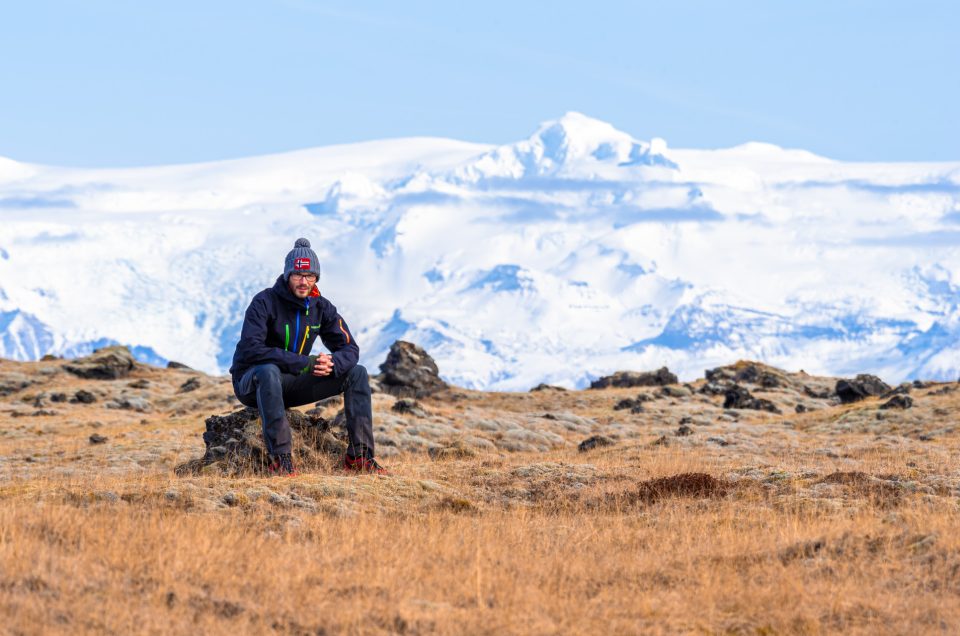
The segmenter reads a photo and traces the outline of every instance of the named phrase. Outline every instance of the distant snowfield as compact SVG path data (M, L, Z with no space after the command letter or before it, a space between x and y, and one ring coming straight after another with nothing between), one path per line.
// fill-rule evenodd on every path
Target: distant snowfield
M498 147L431 138L394 139L204 164L131 169L80 170L26 164L0 158L0 357L34 360L45 354L79 355L110 342L126 343L146 362L177 360L209 373L226 372L245 309L252 294L272 284L297 236L309 237L322 262L321 291L337 305L359 339L363 363L374 370L398 337L422 344L437 360L443 377L459 385L479 389L525 390L542 381L578 388L617 369L652 369L666 364L685 380L701 376L704 369L746 357L789 369L838 375L870 371L892 382L915 378L956 379L960 371L960 320L957 273L960 262L960 163L845 163L757 142L722 150L670 149L663 140L639 141L605 123L571 112L517 143Z

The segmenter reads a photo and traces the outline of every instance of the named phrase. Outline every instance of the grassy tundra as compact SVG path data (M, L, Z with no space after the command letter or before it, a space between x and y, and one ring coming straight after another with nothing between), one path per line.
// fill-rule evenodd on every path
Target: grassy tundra
M821 392L835 380L762 368L783 380L774 388L745 385L780 411L722 409L723 396L702 391L704 380L666 392L658 388L487 394L456 389L421 401L422 414L395 414L393 396L375 394L378 443L393 477L338 475L333 456L313 458L299 477L226 476L215 467L180 476L173 468L203 454L204 417L235 410L227 380L193 372L139 366L120 380L86 380L63 371L63 361L1 362L0 371L0 547L0 601L3 633L290 633L294 634L405 633L569 634L574 633L956 633L960 628L960 482L955 425L960 394L951 383L911 387L912 407L880 409L884 398L839 405ZM576 445L594 434L614 443L579 452ZM636 412L614 405L644 395ZM91 403L71 402L80 390L95 396ZM334 403L323 407L331 419L339 407Z

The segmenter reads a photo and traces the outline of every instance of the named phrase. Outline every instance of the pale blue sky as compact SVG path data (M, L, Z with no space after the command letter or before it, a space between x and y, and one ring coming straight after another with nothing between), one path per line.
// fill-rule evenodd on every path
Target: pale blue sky
M724 147L756 139L847 160L960 160L960 3L944 1L870 2L863 0L802 1L522 2L328 2L320 0L176 0L133 2L126 0L34 0L4 4L0 12L0 156L31 162L84 166L150 165L238 157L337 143L426 134L498 144L527 137L539 123L573 109L609 122L639 138L663 137L674 147Z

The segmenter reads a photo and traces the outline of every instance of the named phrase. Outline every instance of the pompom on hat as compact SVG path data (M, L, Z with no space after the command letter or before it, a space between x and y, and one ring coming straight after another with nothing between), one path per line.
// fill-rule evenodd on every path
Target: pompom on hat
M294 248L286 255L284 267L284 279L288 281L291 273L313 274L320 278L320 268L318 259L316 254L311 248L310 242L305 238L298 238L295 243Z

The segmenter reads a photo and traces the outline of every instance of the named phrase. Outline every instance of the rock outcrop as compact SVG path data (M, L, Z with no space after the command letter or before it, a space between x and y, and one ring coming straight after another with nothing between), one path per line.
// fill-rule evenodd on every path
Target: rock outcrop
M84 379L113 380L125 377L135 368L136 362L128 348L123 346L109 346L95 351L91 355L71 361L62 367L67 371Z
M439 371L435 361L424 349L412 343L404 341L395 341L391 348L384 363L380 365L381 374L376 378L382 391L400 397L412 397L419 398L427 396L447 388L447 384L439 378Z
M245 408L226 415L215 415L205 419L206 429L203 438L206 450L203 456L175 467L176 474L188 474L211 470L233 475L248 473L265 473L270 460L262 435L262 429L258 413L255 409ZM332 422L313 412L302 413L296 410L287 410L286 414L291 427L293 455L296 463L306 468L316 468L325 456L340 457L346 450L346 433L342 430L334 432Z
M725 398L723 408L728 409L746 409L761 410L776 413L781 413L781 410L771 401L753 396L747 388L737 385L732 385L725 393Z
M841 379L836 384L836 392L839 397L841 402L845 404L862 400L871 397L882 396L893 389L876 376L868 374L861 374L852 379Z
M610 387L619 388L662 386L679 383L678 377L665 366L656 371L650 372L618 371L611 375L602 377L592 382L590 389L602 389Z

